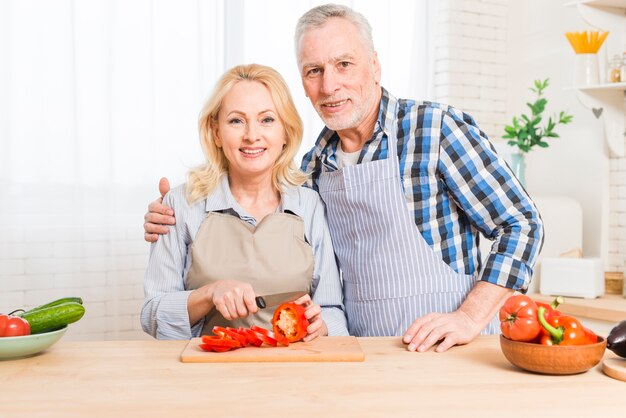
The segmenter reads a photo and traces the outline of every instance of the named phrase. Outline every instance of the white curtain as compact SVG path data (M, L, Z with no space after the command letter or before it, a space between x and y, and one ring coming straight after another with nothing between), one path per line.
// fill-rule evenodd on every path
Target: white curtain
M182 181L187 168L203 160L197 143L196 118L203 100L222 71L238 63L258 62L276 67L288 81L307 126L304 151L311 146L322 125L303 94L294 56L293 31L298 17L309 8L324 1L254 0L205 1L143 0L8 0L0 3L0 137L3 141L0 156L0 177L5 187L23 194L24 186L43 187L54 194L54 187L63 186L132 188L154 186L162 174ZM341 1L366 15L374 28L375 43L383 69L383 85L400 97L428 97L430 81L428 2L410 0L380 1Z
M107 250L100 269L134 269L139 283L148 246L142 243L142 217L149 202L156 198L158 178L168 176L173 184L184 182L187 169L203 161L196 128L198 111L220 73L234 64L256 62L276 67L287 79L305 124L305 136L299 158L313 143L322 125L302 91L294 54L293 32L299 15L323 1L255 0L1 0L0 5L0 197L0 276L24 277L23 288L13 285L16 292L28 292L29 276L39 271L28 262L32 256L47 259L53 280L66 269L75 274L99 268L84 262L84 257L97 256L99 248ZM420 98L429 97L431 81L430 1L399 0L389 1L357 0L340 2L364 13L374 27L374 39L383 69L383 85L398 97ZM80 251L76 255L56 251L56 241L76 242ZM84 243L95 240L105 242L89 254ZM140 257L125 262L124 246ZM42 241L53 249L37 252ZM133 291L140 300L140 282Z

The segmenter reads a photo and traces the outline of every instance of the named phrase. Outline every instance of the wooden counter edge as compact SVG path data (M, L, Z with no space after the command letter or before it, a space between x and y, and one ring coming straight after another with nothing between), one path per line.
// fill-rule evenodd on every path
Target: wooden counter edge
M565 297L565 302L557 308L563 312L572 315L598 320L613 322L619 322L626 319L626 299L621 295L604 295L603 297L592 299L569 297ZM527 295L538 301L549 303L553 300L555 296L544 295L536 293Z

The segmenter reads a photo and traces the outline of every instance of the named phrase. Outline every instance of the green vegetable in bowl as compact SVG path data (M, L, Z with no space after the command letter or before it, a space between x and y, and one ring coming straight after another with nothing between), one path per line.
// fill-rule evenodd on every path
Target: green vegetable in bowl
M79 303L72 301L68 301L55 305L25 312L21 317L30 323L31 334L37 334L60 329L81 319L85 312L85 308Z

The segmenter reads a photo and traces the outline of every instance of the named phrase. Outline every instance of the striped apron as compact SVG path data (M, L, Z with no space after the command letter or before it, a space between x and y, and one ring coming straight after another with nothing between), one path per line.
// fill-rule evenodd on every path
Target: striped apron
M344 301L350 335L360 336L402 336L416 318L432 312L451 312L457 310L475 283L473 276L456 272L437 255L423 238L407 208L401 183L397 149L396 129L394 125L388 144L388 158L347 167L331 172L324 167L320 175L319 192L326 205L331 236L343 277ZM481 333L499 333L499 322L496 316Z

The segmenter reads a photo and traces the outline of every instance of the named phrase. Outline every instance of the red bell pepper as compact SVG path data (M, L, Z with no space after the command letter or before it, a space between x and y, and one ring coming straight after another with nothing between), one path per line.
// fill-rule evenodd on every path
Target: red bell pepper
M560 315L562 316L552 316L548 321L545 316L546 309L543 306L538 308L538 318L540 323L548 333L542 336L540 343L546 345L583 345L589 343L583 327L578 320L570 316Z
M307 329L309 325L309 321L306 319L304 307L293 302L289 302L280 305L275 311L273 316L272 323L274 333L279 341L283 338L290 343L298 341L305 337L307 334Z
M515 295L508 298L502 307L499 312L500 326L502 334L507 338L516 341L531 341L537 337L541 331L541 327L537 319L537 305L530 297L523 295Z
M559 316L563 314L556 309L559 305L564 303L564 299L562 296L558 296L549 304L542 302L536 302L538 308L543 306L546 310L545 317L549 321L552 316Z

